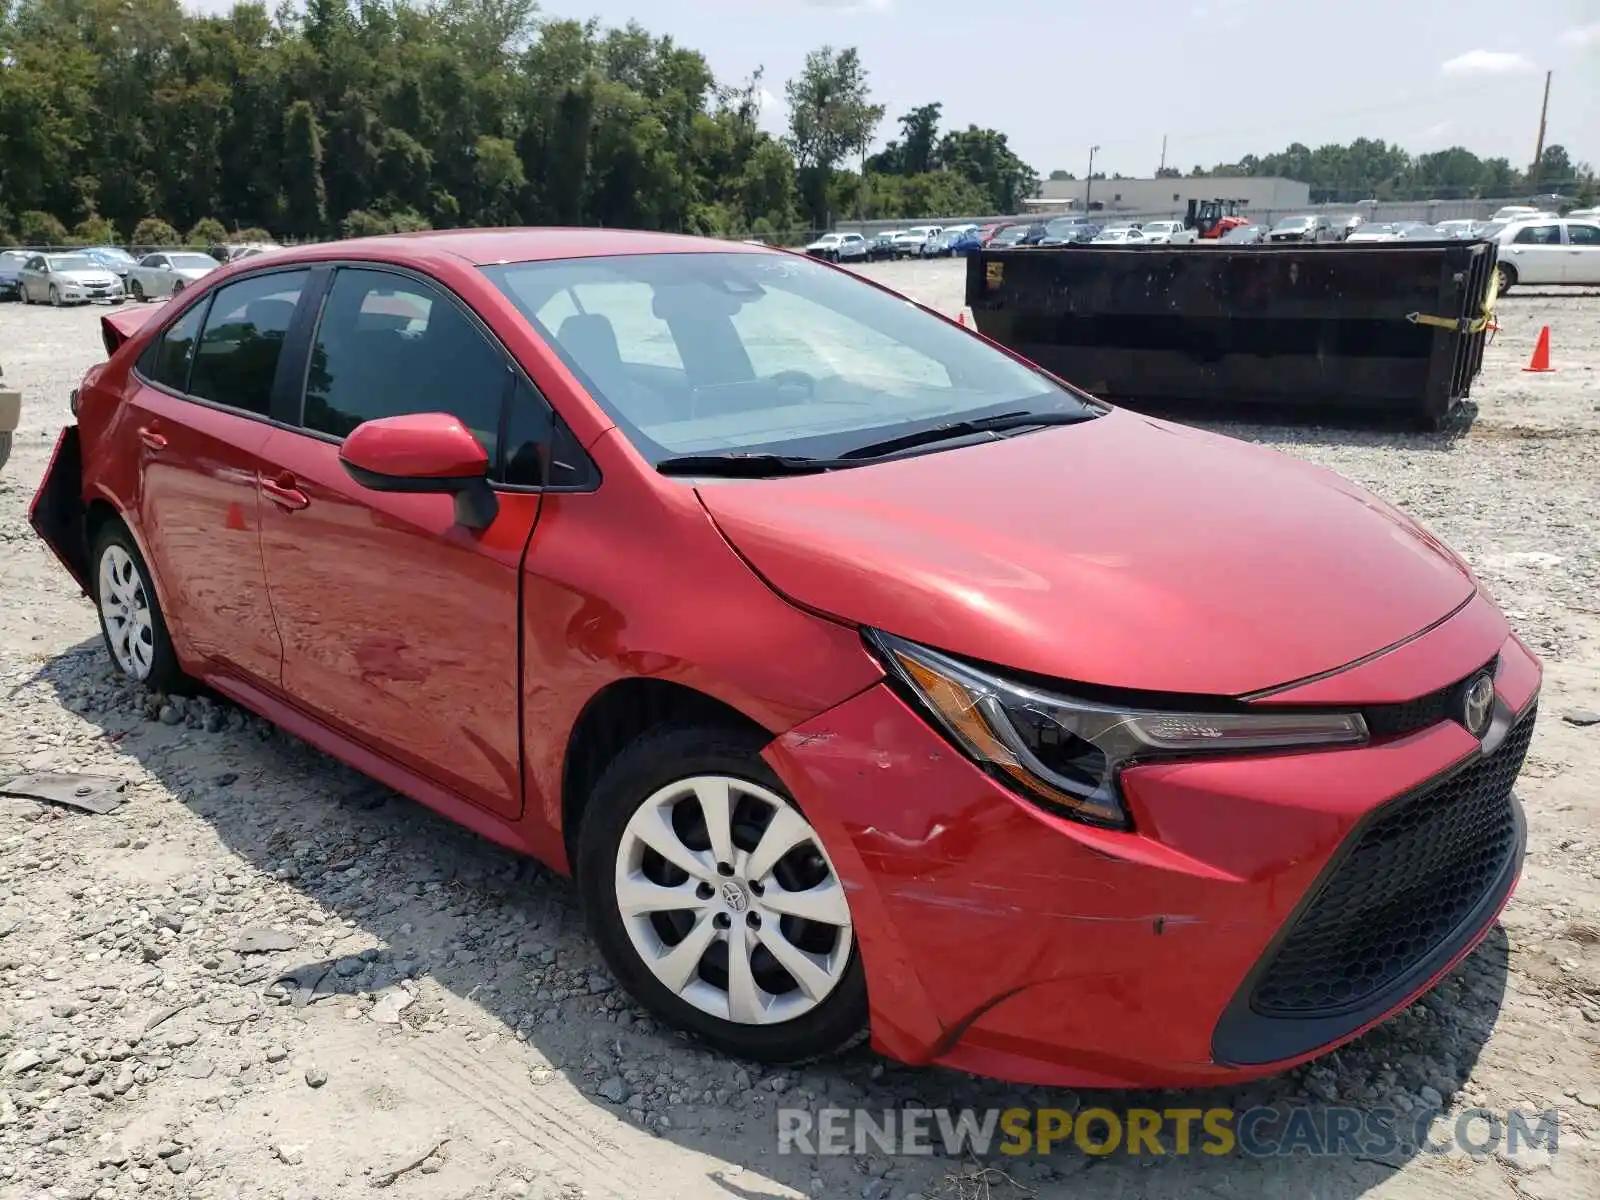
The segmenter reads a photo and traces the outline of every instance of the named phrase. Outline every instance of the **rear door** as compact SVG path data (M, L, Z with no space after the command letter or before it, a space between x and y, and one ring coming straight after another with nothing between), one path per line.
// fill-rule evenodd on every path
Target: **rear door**
M1566 248L1563 282L1571 285L1600 286L1600 222L1567 221L1566 228L1568 242Z
M516 433L548 408L469 309L437 285L409 274L368 267L340 267L333 277L311 345L298 428L276 430L267 444L262 544L271 600L285 648L281 686L288 695L337 731L493 812L515 818L523 804L519 702L519 582L521 562L539 513L541 498L528 471L528 440ZM356 484L338 460L341 440L365 420L439 410L457 416L481 440L493 462L500 513L487 530L474 532L456 524L451 496L372 492Z
M302 268L239 279L186 309L148 348L137 365L126 433L139 464L133 518L167 602L167 619L185 652L206 661L201 671L217 671L275 688L281 671L282 649L268 599L260 543L260 451L269 437L272 397L278 388L283 344L310 273Z

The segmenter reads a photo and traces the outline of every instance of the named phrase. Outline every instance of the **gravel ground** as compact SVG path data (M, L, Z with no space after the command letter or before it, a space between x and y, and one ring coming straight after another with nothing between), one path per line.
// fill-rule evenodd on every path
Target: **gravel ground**
M1272 1081L1202 1096L1071 1095L890 1066L866 1054L800 1071L767 1071L714 1056L655 1026L614 989L582 931L571 889L233 708L162 700L114 681L91 608L28 530L25 513L76 380L99 356L98 311L0 307L0 362L25 401L16 455L0 477L0 779L19 770L96 770L127 780L125 805L106 817L0 798L0 1197L333 1197L389 1186L405 1197L1005 1197L1448 1197L1452 1200L1578 1200L1600 1192L1600 725L1579 724L1600 705L1600 296L1513 293L1505 299L1470 421L1449 435L1230 424L1213 427L1331 466L1407 509L1465 553L1548 666L1541 722L1521 784L1532 838L1524 880L1500 931L1424 1002L1325 1061ZM810 1158L775 1154L776 1106L1232 1105L1334 1101L1399 1109L1560 1107L1559 1153L1296 1159L1054 1156L998 1166L935 1158ZM961 304L959 263L873 266L870 273L949 313ZM1539 325L1553 328L1556 375L1521 374Z

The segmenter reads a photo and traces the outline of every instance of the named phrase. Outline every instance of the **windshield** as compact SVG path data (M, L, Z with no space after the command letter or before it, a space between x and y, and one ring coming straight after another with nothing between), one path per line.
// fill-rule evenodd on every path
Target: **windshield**
M1097 413L1090 402L903 298L811 261L759 253L708 252L620 256L500 265L483 268L653 465L673 456L748 453L831 458L867 443L961 420L1024 410L1076 418Z
M219 267L219 263L207 255L201 254L172 254L169 259L174 269L185 270L207 270Z
M1222 241L1240 242L1253 240L1259 234L1261 226L1249 225L1234 228L1223 235Z
M1278 230L1285 230L1297 228L1303 228L1309 226L1312 222L1310 218L1302 217L1292 217L1279 221L1274 228Z
M71 272L76 271L92 271L101 269L96 263L85 255L74 254L72 255L50 256L47 260L51 269L55 271Z
M138 262L127 252L119 248L103 248L93 252L95 257L123 263L132 264Z

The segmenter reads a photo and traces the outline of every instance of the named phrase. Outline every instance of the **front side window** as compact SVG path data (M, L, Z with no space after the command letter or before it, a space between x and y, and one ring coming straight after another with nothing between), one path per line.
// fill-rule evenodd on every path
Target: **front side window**
M305 396L303 424L309 430L343 439L366 420L439 411L455 415L479 439L494 463L497 459L500 419L512 371L504 355L466 315L458 305L428 285L408 277L378 270L340 269L329 292L313 346Z
M250 277L219 289L212 300L190 374L189 393L197 397L263 416L268 415L274 380L280 355L309 272L301 270Z
M753 253L706 252L592 258L490 266L483 269L652 463L683 455L764 453L825 458L957 420L1025 412L1077 419L1098 413L1092 403L905 299L804 259Z

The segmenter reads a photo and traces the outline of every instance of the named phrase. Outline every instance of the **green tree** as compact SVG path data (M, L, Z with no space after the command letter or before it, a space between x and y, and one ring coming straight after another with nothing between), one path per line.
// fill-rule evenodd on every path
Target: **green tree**
M310 102L302 100L293 103L284 115L283 152L284 208L283 225L286 232L301 237L317 236L324 232L327 218L325 189L322 174L322 132Z
M871 103L868 76L854 47L836 51L827 45L809 53L799 76L785 84L790 111L789 144L801 172L804 197L813 225L827 224L829 177L848 156L863 153L884 114L884 106Z

